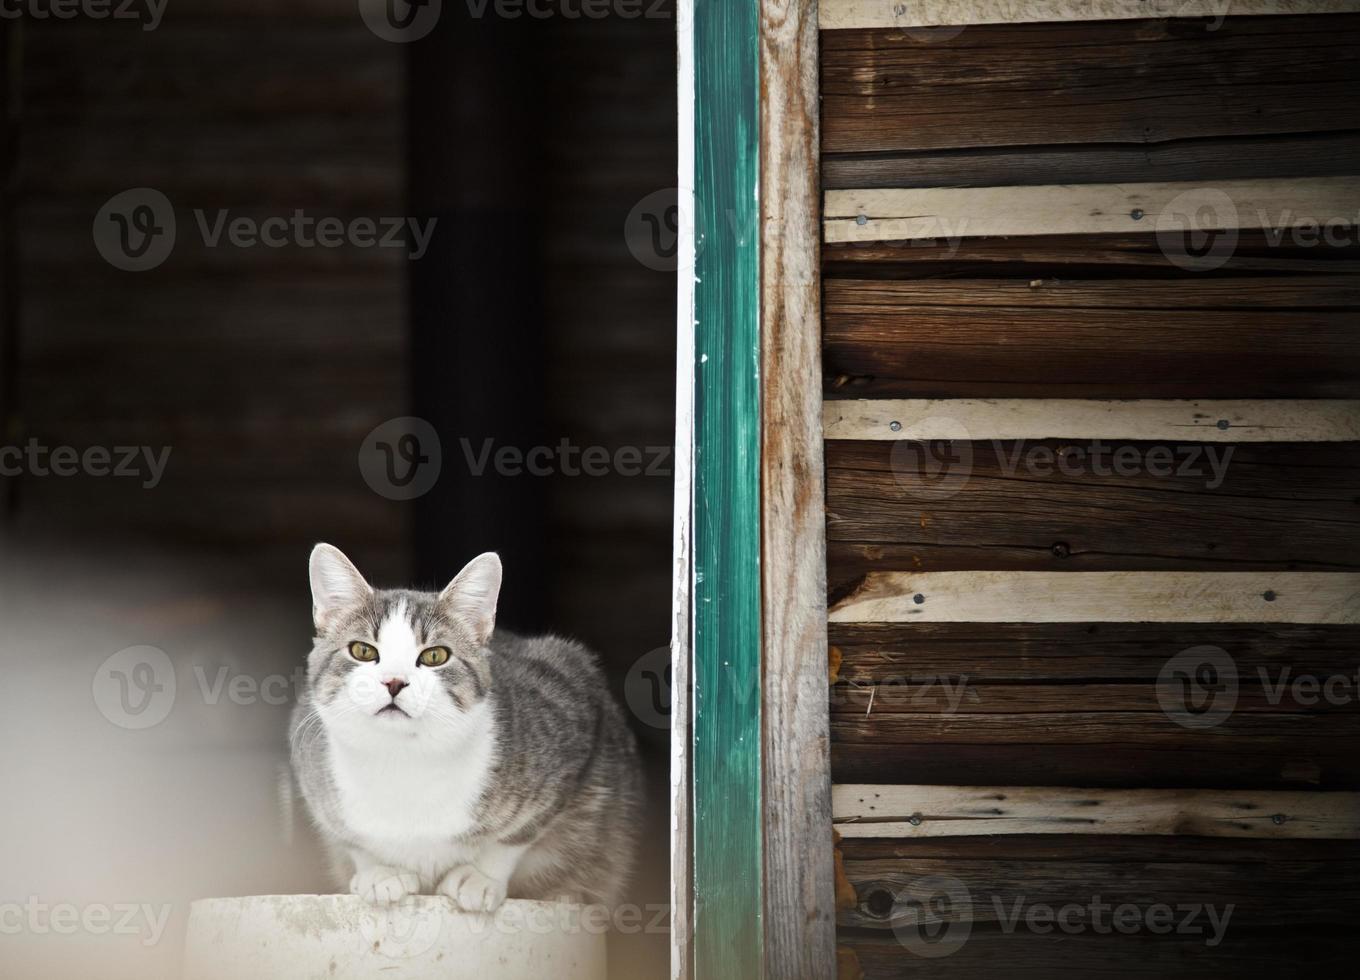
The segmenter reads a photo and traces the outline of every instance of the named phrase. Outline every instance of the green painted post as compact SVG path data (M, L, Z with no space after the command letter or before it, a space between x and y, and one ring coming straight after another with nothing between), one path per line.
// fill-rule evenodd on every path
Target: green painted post
M693 568L693 662L694 708L692 731L693 817L693 959L695 980L759 980L762 974L761 675L759 292L759 85L758 0L694 0L695 301Z

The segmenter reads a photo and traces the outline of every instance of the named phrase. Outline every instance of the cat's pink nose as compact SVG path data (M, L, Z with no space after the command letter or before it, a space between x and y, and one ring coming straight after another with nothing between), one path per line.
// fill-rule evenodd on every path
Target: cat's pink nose
M408 686L408 682L403 679L394 679L385 680L384 683L392 698L395 699L399 692Z

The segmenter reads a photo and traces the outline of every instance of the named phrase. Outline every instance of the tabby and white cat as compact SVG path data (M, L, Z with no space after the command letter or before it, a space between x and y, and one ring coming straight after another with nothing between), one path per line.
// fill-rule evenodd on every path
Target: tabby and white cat
M491 552L474 558L441 593L373 589L340 550L322 543L311 552L310 571L316 638L292 726L292 762L308 807L334 859L335 873L349 891L376 903L396 902L411 894L444 894L468 911L493 912L506 897L618 904L634 860L642 789L635 742L591 652L576 643L551 636L525 639L493 628L502 572L499 558Z

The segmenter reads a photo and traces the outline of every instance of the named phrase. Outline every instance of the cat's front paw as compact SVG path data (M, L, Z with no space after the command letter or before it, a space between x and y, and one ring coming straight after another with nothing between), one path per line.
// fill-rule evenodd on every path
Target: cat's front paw
M439 884L437 891L454 900L464 911L488 913L496 911L506 899L507 883L496 880L486 875L471 865L464 865L449 872Z
M373 904L393 904L419 892L420 883L417 875L409 872L402 872L388 866L375 866L356 873L351 879L349 886L350 893L360 897Z

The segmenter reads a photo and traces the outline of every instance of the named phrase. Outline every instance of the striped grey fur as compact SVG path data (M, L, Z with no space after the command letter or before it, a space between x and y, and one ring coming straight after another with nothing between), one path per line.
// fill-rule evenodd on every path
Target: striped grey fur
M369 845L350 823L336 783L335 744L325 716L345 697L351 673L363 666L348 653L351 640L371 640L392 616L405 616L419 647L442 645L453 653L449 663L434 673L456 716L489 705L487 730L473 737L489 739L496 749L488 778L472 810L472 823L457 841L475 848L480 840L529 848L509 886L509 898L558 899L616 905L623 897L635 856L643 792L635 740L609 691L595 654L576 642L552 636L525 638L499 629L481 646L475 641L476 631L440 594L405 590L369 590L356 604L325 620L318 614L318 635L308 659L307 683L295 710L292 728L292 765L310 811L334 859L334 871L341 885L356 871L352 853ZM430 755L429 779L441 779L458 769L436 752ZM433 891L444 868L410 868L421 875L421 891ZM410 813L412 834L429 826L429 814Z

